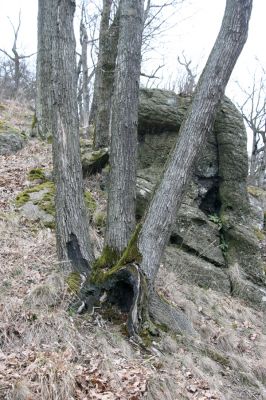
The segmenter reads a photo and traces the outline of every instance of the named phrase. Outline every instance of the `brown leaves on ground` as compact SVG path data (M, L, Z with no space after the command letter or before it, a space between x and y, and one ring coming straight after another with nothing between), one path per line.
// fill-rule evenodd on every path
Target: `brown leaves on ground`
M265 355L265 335L262 330L263 322L261 313L250 309L238 300L225 296L220 293L179 282L174 273L161 269L157 284L162 295L183 310L189 317L200 334L200 339L192 340L164 333L161 338L155 338L150 348L145 351L122 334L119 326L103 319L101 314L74 316L68 309L70 295L65 284L64 266L57 263L54 232L22 218L13 203L18 193L29 186L27 175L30 170L38 167L51 168L51 146L31 139L26 147L14 155L0 157L0 237L1 241L0 252L0 399L11 400L131 400L145 399L150 400L177 400L181 399L214 400L262 400L265 395L266 370L264 365ZM95 176L92 182L86 180L86 187L97 196L100 178ZM105 207L105 197L100 207Z

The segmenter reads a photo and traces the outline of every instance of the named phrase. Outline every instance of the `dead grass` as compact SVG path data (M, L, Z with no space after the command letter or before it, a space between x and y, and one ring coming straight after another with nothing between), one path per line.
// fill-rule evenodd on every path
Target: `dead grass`
M151 348L145 351L122 334L120 328L103 319L99 314L76 316L68 311L69 295L65 283L64 268L56 261L54 233L22 218L15 208L14 201L17 194L28 186L27 174L30 169L40 167L51 168L51 147L35 140L29 142L26 148L12 156L1 157L0 164L0 241L0 399L12 400L84 400L88 399L125 400L136 400L144 398L151 400L207 399L218 400L261 400L266 398L265 389L266 372L265 367L265 330L263 333L263 315L249 308L242 302L211 290L206 290L178 281L176 275L162 268L158 280L158 287L165 296L185 311L200 334L200 339L193 340L165 333L160 340L154 340ZM101 181L98 175L91 183L86 179L86 185L105 209L106 199L101 199L97 188ZM92 230L96 251L100 251L103 239L100 231Z

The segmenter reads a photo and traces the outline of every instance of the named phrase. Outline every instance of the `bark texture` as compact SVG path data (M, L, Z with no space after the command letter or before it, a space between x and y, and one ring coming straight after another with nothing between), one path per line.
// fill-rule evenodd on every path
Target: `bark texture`
M177 209L180 205L190 178L193 166L209 133L213 127L214 119L226 86L236 62L246 41L248 32L248 25L252 7L252 0L227 0L225 12L221 28L204 70L200 78L193 100L186 117L181 126L177 142L172 154L167 164L160 183L153 198L145 218L139 239L139 249L142 257L141 269L146 276L150 286L152 287L163 253L168 242Z
M109 146L110 136L111 101L113 92L118 40L119 30L119 8L117 11L112 23L110 25L110 17L112 0L103 0L103 9L101 23L100 27L99 48L98 62L97 66L94 90L95 92L96 109L95 116L95 132L94 145L96 149Z
M82 107L80 111L80 118L81 124L84 130L85 135L88 136L89 118L89 90L88 86L89 82L87 57L88 41L88 37L86 28L83 21L84 17L84 3L82 9L82 16L80 24L80 34L81 54L82 76Z
M65 262L70 261L73 269L79 272L87 273L93 258L93 254L89 238L87 211L84 203L82 173L79 144L78 111L76 97L77 89L75 43L73 27L73 19L75 8L75 0L56 0L55 4L56 28L56 34L52 49L53 85L52 89L53 101L53 157L56 192L55 204L56 210L56 231L58 258Z
M126 247L128 243L135 226L136 169L137 142L138 103L140 70L141 60L141 48L143 24L143 0L122 0L121 5L120 25L117 62L115 80L115 90L113 98L112 121L111 125L110 174L110 183L108 200L107 223L105 245L120 254Z
M45 139L52 134L52 85L51 79L52 69L52 43L54 39L56 24L56 18L54 14L55 10L55 0L49 0L45 1L39 0L38 5L38 46L37 61L36 80L37 84L36 93L36 108L37 130L38 135L42 138Z
M167 302L157 294L153 284L159 268L159 264L169 238L177 210L180 205L192 172L192 168L211 129L227 83L235 64L247 38L249 20L252 6L252 0L227 0L222 26L199 82L191 105L179 131L178 139L163 173L161 182L158 187L142 224L137 227L126 249L119 260L112 263L112 268L106 271L97 267L97 262L90 281L98 293L96 297L105 291L107 300L116 305L127 304L129 334L137 337L141 333L157 334L156 327L150 318L157 323L165 325L176 332L180 332L196 336L197 334L182 311ZM125 174L116 175L111 173L111 184L115 184L112 179L117 178L116 192L122 193L125 183ZM127 149L123 148L123 135L120 141L114 135L113 149L123 149L127 157ZM111 154L113 165L121 166L121 160ZM121 225L115 224L118 235L122 230ZM118 220L118 210L116 210L114 221ZM123 205L120 203L120 213L124 212ZM122 164L123 170L128 164ZM101 258L98 264L101 268ZM121 153L113 152L116 156ZM90 286L89 293L93 292ZM125 114L128 112L125 106ZM117 90L122 86L118 85Z

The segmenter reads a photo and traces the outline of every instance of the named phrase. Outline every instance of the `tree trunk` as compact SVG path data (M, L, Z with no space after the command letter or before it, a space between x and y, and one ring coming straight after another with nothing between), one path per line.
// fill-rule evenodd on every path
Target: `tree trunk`
M120 26L118 48L117 64L115 78L115 90L113 98L112 119L111 128L110 171L110 177L108 197L107 225L105 241L106 246L119 254L125 249L135 227L136 170L137 140L138 106L141 57L141 50L143 23L143 0L122 0L121 5Z
M48 1L39 0L38 5L38 44L36 78L37 85L36 90L36 109L37 131L39 136L43 139L47 139L52 133L52 84L51 80L52 68L52 42L54 38L56 25L56 16L53 14L55 10L55 0L46 0Z
M103 5L103 10L100 29L99 48L99 52L94 89L95 93L96 108L95 117L95 132L94 145L96 149L103 147L109 146L110 136L111 101L113 92L116 60L119 29L119 10L117 10L114 20L110 26L109 25L110 15L112 0L104 0Z
M131 296L131 302L127 299L126 304L130 304L128 322L128 327L130 335L136 335L143 329L153 332L152 325L149 320L150 316L157 321L166 325L171 329L193 334L193 329L184 315L166 302L157 295L154 288L154 283L162 256L168 241L177 210L180 205L191 175L193 165L198 156L207 136L213 127L214 118L232 71L247 38L248 26L252 5L252 0L227 0L224 17L220 31L199 82L191 105L180 129L176 145L167 164L160 183L155 193L143 222L135 232L120 260L109 270L100 274L96 264L91 280L98 288L107 290L110 301L119 305L121 294L127 297ZM117 189L123 188L121 182ZM117 157L116 162L122 162Z
M100 25L99 34L99 50L96 70L94 84L94 90L92 103L90 113L89 123L91 124L95 123L97 109L98 95L98 90L100 83L100 78L103 71L102 66L103 61L102 61L104 49L107 50L108 45L107 43L107 38L110 20L111 8L113 0L103 0L103 5Z
M90 243L88 227L88 218L84 201L82 172L80 156L77 100L76 56L75 51L75 41L73 27L73 19L75 8L75 0L56 0L54 14L57 19L56 34L52 46L52 82L53 116L52 120L53 136L53 158L56 189L55 205L56 209L56 233L58 257L63 262L70 262L75 271L87 273L93 260L93 253Z
M82 76L82 106L80 109L80 119L83 130L86 136L88 136L89 120L89 90L88 86L89 82L88 71L87 52L88 46L88 37L86 28L84 23L85 6L83 2L82 7L82 13L80 25L80 34L81 54Z

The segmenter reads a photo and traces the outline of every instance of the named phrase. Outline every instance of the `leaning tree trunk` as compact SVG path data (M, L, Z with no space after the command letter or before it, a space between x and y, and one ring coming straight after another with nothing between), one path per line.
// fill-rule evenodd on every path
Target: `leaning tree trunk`
M56 35L52 47L52 70L53 85L52 89L53 107L53 118L52 122L53 132L53 157L56 192L55 204L56 210L56 233L58 257L62 261L71 262L73 269L80 272L87 273L93 260L93 254L89 239L88 218L84 201L82 172L80 156L77 99L76 61L74 32L73 27L73 18L75 10L75 0L56 0L54 14L57 18Z
M193 333L193 329L184 315L159 297L154 288L154 283L162 255L168 242L172 226L177 210L180 205L191 175L193 165L207 137L213 126L214 118L232 71L247 38L248 26L252 5L252 0L227 0L224 17L220 31L199 82L190 108L181 126L177 142L163 174L162 179L155 193L145 217L144 222L136 230L126 250L119 261L110 269L106 271L97 269L98 263L96 262L91 281L98 290L98 296L104 289L107 293L107 300L119 305L123 296L129 312L128 327L130 335L137 335L142 328L151 330L152 325L149 321L150 316L159 322L165 324L171 329L189 333ZM131 301L127 298L131 296Z
M47 139L52 133L52 99L51 97L52 93L51 89L52 81L51 83L52 63L52 41L55 34L55 30L56 18L53 14L55 10L55 0L39 0L38 5L38 47L37 58L36 81L37 85L36 90L36 112L37 134L43 139Z
M99 52L94 89L95 93L96 108L95 115L95 123L94 146L97 149L109 146L110 136L111 100L113 93L117 51L119 28L119 8L117 11L111 25L109 25L111 6L112 0L104 0L102 17L100 29L99 48Z
M120 26L116 72L115 77L115 89L113 99L111 130L110 167L111 166L108 197L107 224L105 242L106 247L119 254L125 249L128 243L135 226L136 171L137 141L138 105L139 91L139 85L141 61L141 49L143 25L143 0L121 0Z

